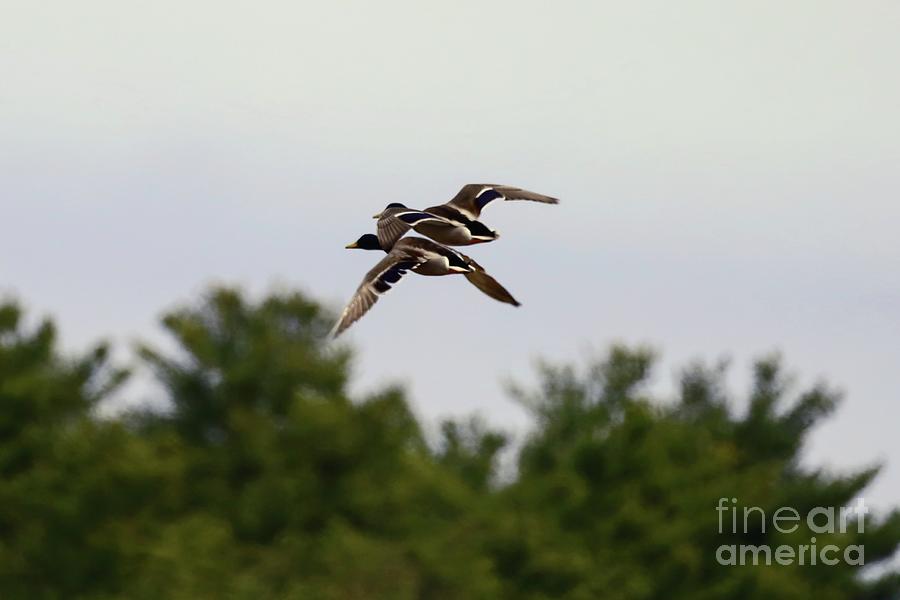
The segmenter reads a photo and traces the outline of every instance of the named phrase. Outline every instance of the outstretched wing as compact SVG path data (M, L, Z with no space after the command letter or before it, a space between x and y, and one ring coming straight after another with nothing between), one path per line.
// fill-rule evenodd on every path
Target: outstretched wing
M377 237L382 248L389 249L410 229L425 223L435 226L453 228L457 226L442 217L427 212L404 208L391 208L381 213L377 223Z
M502 285L486 272L482 266L468 256L461 255L466 263L474 270L465 274L466 279L484 293L494 299L517 307L521 305Z
M515 187L495 184L467 184L460 189L456 196L447 203L472 219L477 219L480 215L481 210L490 202L498 199L505 200L525 200L551 204L559 204L559 199Z
M409 271L416 268L426 260L422 257L417 257L404 252L392 251L367 273L358 289L342 313L332 332L332 336L336 337L358 320L375 304L380 296L388 291Z

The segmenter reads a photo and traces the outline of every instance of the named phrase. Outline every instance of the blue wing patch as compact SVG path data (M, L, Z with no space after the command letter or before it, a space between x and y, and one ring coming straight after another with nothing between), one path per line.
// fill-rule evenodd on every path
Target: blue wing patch
M406 273L418 264L416 261L402 261L397 263L385 271L373 282L373 286L379 294L383 294L392 288L392 285L397 283Z
M433 219L434 216L424 212L407 212L396 214L397 218L410 225L414 225L420 221L428 219Z
M476 197L475 202L479 210L483 209L488 203L499 198L503 198L502 194L491 188L485 190Z

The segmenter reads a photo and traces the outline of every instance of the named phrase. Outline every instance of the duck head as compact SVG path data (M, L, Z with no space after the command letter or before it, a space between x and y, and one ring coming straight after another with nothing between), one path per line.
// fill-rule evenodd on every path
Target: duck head
M364 234L356 241L345 246L345 248L350 249L380 250L383 250L376 235L370 234Z

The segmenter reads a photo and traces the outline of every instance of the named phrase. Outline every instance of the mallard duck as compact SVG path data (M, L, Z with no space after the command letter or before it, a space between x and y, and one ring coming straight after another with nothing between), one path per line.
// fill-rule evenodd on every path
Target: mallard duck
M489 228L478 220L482 209L493 200L526 200L557 205L559 199L510 186L491 184L467 184L447 203L422 210L411 209L400 203L389 203L385 210L375 215L378 220L377 227L378 238L383 247L390 247L411 228L420 233L442 244L460 246L489 242L498 238L499 234Z
M416 237L403 238L386 251L374 234L366 234L345 247L349 249L382 250L388 252L386 256L369 271L341 315L332 332L332 336L336 337L364 315L377 301L380 296L388 291L407 273L411 271L420 275L435 276L462 274L481 291L496 300L516 306L521 305L507 290L470 257L427 239Z

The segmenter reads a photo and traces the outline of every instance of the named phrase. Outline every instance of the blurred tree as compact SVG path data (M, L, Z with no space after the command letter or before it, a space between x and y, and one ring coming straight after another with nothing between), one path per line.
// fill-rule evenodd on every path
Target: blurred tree
M520 401L532 411L538 424L520 453L518 480L503 492L513 510L508 511L493 554L509 598L789 598L856 599L897 598L900 582L893 571L878 579L861 579L862 568L841 562L834 566L721 566L715 558L719 545L802 545L817 536L819 546L864 544L867 566L889 559L900 541L900 511L880 521L869 517L863 536L853 528L844 535L818 535L804 525L788 536L772 529L770 520L764 533L758 511L744 532L742 507L761 507L769 517L780 507L793 507L804 517L811 508L847 506L870 482L879 469L868 469L842 477L804 470L799 463L801 447L812 426L834 409L838 396L821 384L787 402L788 385L777 358L764 359L756 364L754 383L745 414L738 416L724 391L724 367L694 366L683 373L679 397L671 404L647 399L645 389L653 357L649 351L614 347L607 359L591 363L580 376L570 367L542 367L540 388L534 392L515 391ZM739 499L738 533L733 533L730 516L719 534L718 499Z
M83 357L64 361L57 353L55 328L47 321L30 331L25 328L20 307L13 303L0 304L0 598L74 598L80 591L113 589L122 573L115 518L130 512L129 502L153 491L144 473L153 469L139 445L120 425L95 423L90 417L96 404L121 382L125 374L107 366L107 347L100 345Z
M675 402L650 399L645 386L654 360L650 351L617 348L585 368L542 366L537 390L515 392L534 415L535 426L516 454L519 468L507 478L497 478L498 461L508 439L479 420L445 422L435 443L429 445L401 390L391 388L354 402L347 393L351 354L325 340L332 316L301 294L276 295L254 304L233 289L213 289L200 305L171 312L162 322L179 346L172 353L141 347L141 359L153 369L169 406L100 420L93 409L123 380L124 373L109 366L103 345L74 361L61 358L50 323L27 330L14 303L0 309L0 598L181 599L623 598L823 598L868 600L897 598L900 580L890 569L880 578L862 578L857 566L721 566L715 554L720 544L806 544L812 534L805 526L788 536L769 529L719 533L718 499L735 497L766 510L848 505L877 474L874 468L840 477L802 468L799 458L805 436L836 404L836 394L820 385L789 400L790 388L776 358L757 363L753 391L740 412L724 390L724 366L688 368ZM867 565L887 559L900 542L900 512L867 520L865 532L819 536L819 544L865 544Z
M392 388L354 404L346 397L349 353L324 342L334 317L300 295L276 296L252 306L234 290L218 289L199 308L176 311L163 319L183 351L174 358L146 348L142 351L168 392L173 410L163 414L145 414L138 420L144 433L176 431L184 444L185 478L177 484L184 495L183 515L169 525L158 549L148 548L147 569L137 577L144 596L275 598L352 598L487 597L498 589L487 559L474 545L478 538L466 536L466 522L478 499L473 490L435 461L401 391ZM222 554L228 567L191 569L197 543L210 544L206 556ZM175 569L184 591L172 589L167 574Z

